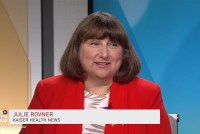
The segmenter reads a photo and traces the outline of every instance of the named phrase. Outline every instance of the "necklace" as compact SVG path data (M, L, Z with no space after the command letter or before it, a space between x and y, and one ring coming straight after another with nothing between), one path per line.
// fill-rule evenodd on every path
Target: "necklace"
M110 94L110 89L111 85L108 89L107 88L105 93L101 93L101 94L90 91L85 88L85 91L92 95L101 96L106 96L109 92Z
M87 93L91 95L100 96L98 97L103 97L110 93L110 91L103 94L99 94L88 92L90 91L85 90L85 93Z

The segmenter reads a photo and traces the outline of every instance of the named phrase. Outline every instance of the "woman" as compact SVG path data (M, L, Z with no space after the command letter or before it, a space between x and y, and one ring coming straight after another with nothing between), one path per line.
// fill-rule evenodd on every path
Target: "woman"
M52 125L27 125L27 127L21 130L21 134L38 134L42 133L47 134L96 134L100 133L111 134L171 134L170 123L163 103L160 89L158 85L143 79L137 77L137 75L140 71L140 62L128 39L128 38L123 28L116 18L107 13L96 12L83 19L76 29L61 59L60 66L63 75L51 77L40 81L37 86L34 96L28 109L100 109L106 107L112 109L160 109L160 124L154 125L141 125L126 124L122 125L118 124L114 125L108 124L100 124Z

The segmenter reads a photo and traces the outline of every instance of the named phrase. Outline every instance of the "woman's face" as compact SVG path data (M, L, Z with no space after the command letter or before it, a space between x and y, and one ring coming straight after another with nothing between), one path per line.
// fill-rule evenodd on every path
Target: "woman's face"
M103 80L112 80L116 72L117 72L121 65L122 61L122 56L123 54L122 47L121 45L111 41L109 38L104 38L106 39L90 39L82 43L80 47L80 61L84 71L85 71L87 77L90 78L95 79L95 78Z

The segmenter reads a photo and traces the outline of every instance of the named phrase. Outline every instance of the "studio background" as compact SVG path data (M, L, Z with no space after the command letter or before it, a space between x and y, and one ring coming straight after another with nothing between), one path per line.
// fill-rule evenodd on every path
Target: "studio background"
M55 75L60 74L59 65L60 58L73 32L80 21L90 13L96 11L105 11L110 13L117 18L122 23L128 34L142 62L142 71L140 76L157 83L161 86L163 98L168 113L176 113L180 115L179 130L179 134L200 134L199 126L200 116L200 88L199 84L200 78L200 64L199 60L200 56L199 49L200 51L200 0L20 0L16 1L10 0L0 0L0 56L1 60L0 73L0 108L10 109L19 108L26 108L31 99L38 81L43 78ZM0 133L13 134L14 129L4 129L0 128Z
M200 15L200 0L107 0L94 0L94 11L105 11L110 13L119 19L127 31L128 35L135 47L142 62L142 71L140 76L160 84L165 105L168 113L177 113L180 115L179 130L179 134L199 134L200 132L199 126L200 118L200 88L199 84L200 80L200 70L199 72L200 64Z

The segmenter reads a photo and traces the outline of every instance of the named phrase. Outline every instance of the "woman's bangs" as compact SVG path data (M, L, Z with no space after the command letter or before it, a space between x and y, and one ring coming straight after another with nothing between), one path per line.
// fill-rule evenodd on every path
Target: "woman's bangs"
M110 29L106 27L101 27L101 26L99 27L94 27L89 29L85 34L83 38L84 38L84 42L85 41L89 39L103 39L108 37L112 42L115 42L120 44L121 46L123 42L122 40L124 37L121 31L113 29Z

